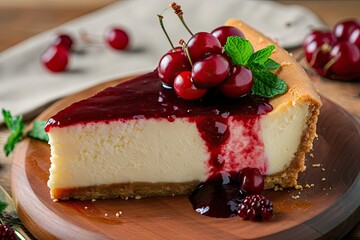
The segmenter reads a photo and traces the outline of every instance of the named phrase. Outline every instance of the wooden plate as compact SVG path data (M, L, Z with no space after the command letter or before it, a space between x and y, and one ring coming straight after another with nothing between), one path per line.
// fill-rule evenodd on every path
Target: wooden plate
M328 100L323 98L323 105L318 125L318 138L314 143L314 149L307 159L308 169L300 176L299 183L304 186L308 184L314 186L300 190L292 189L281 191L266 191L265 195L272 200L276 211L272 220L264 222L248 222L236 217L229 219L219 219L202 216L194 212L186 196L150 198L123 200L118 199L90 201L69 201L53 202L49 196L49 190L47 186L50 150L47 143L27 138L17 147L12 170L12 190L18 213L25 226L39 239L172 239L248 239L254 238L289 239L316 239L321 237L338 238L346 234L357 222L360 216L360 158L360 136L359 123L349 114ZM93 94L106 87L117 84L120 80L97 86L57 102L40 115L38 119L46 119L54 113L75 101ZM120 217L115 216L119 211L123 212ZM320 164L320 167L313 167L312 164Z

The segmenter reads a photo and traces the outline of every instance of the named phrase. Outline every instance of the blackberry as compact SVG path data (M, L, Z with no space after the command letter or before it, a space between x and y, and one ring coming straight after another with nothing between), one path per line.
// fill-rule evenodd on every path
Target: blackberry
M17 238L14 231L10 226L6 225L4 225L0 224L0 240L17 240Z
M263 220L270 219L273 215L273 206L271 201L267 199L262 195L256 194L258 195L252 195L248 196L243 199L242 200L238 207L238 215L244 219L247 220Z

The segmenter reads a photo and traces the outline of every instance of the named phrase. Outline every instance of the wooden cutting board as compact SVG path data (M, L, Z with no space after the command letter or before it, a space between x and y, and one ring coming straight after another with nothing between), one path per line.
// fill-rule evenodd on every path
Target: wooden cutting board
M47 184L50 162L50 149L47 143L31 139L25 139L17 146L12 169L12 192L20 218L33 235L40 239L200 239L249 239L253 238L276 239L315 239L323 237L338 238L346 234L357 222L360 217L360 158L360 135L359 124L347 113L327 99L323 99L323 105L318 125L318 138L314 143L314 149L307 158L307 170L300 176L299 183L304 186L308 184L314 186L303 190L287 189L280 191L267 191L263 193L274 202L275 214L271 220L263 222L255 222L245 221L238 217L227 219L212 218L200 215L193 210L186 196L143 198L139 200L132 199L126 200L117 199L90 201L67 201L53 202L50 198ZM73 102L91 95L106 87L114 85L127 79L122 79L99 85L61 100L51 106L37 118L46 121L50 116ZM320 167L313 167L312 164L320 164ZM115 216L121 211L121 216Z

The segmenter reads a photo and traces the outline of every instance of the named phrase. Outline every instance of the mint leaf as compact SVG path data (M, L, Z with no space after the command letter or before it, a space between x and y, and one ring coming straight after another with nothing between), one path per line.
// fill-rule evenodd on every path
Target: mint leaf
M47 133L46 133L44 129L46 125L47 122L45 121L35 121L33 127L29 133L28 132L29 137L40 140L48 142L49 141L49 137Z
M269 57L271 56L272 52L275 48L275 46L274 45L270 45L266 47L257 51L249 57L249 62L254 62L262 64L264 64Z
M252 72L257 70L258 71L268 71L268 68L263 64L255 62L249 62L247 66Z
M16 144L21 140L23 136L24 126L22 115L19 116L15 118L11 115L10 111L3 109L2 108L2 112L4 119L5 124L11 132L11 134L8 138L6 143L4 147L4 150L7 157L14 149Z
M287 91L287 86L285 82L274 74L268 71L261 71L254 69L253 72L254 83L252 89L253 93L259 96L261 96L267 98L272 98Z
M226 43L224 47L226 54L231 57L232 61L233 64L238 65L246 65L253 51L251 43L247 40L243 38L239 37L230 36L229 38L228 36Z
M275 70L279 68L280 68L281 65L275 61L269 58L269 59L266 60L264 64L265 66L268 70Z
M1 202L0 200L0 214L4 211L7 206L8 205L4 202Z

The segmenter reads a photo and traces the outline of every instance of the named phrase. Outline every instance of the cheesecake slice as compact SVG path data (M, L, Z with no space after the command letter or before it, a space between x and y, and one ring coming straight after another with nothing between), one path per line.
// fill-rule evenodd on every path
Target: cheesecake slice
M288 92L270 100L253 96L248 96L233 100L217 97L216 93L197 101L187 101L178 97L174 91L163 87L156 71L148 73L102 91L94 96L71 105L50 118L46 127L50 139L51 151L51 159L50 177L48 184L53 199L88 199L138 196L161 196L190 193L199 182L205 181L219 171L237 172L246 167L258 168L265 177L265 188L290 187L297 184L298 173L305 169L304 162L305 154L311 149L313 140L316 135L316 124L321 104L319 97L305 72L288 53L271 40L239 21L230 19L226 25L238 27L252 43L256 51L274 43L276 48L271 58L282 65L275 73L287 83Z

